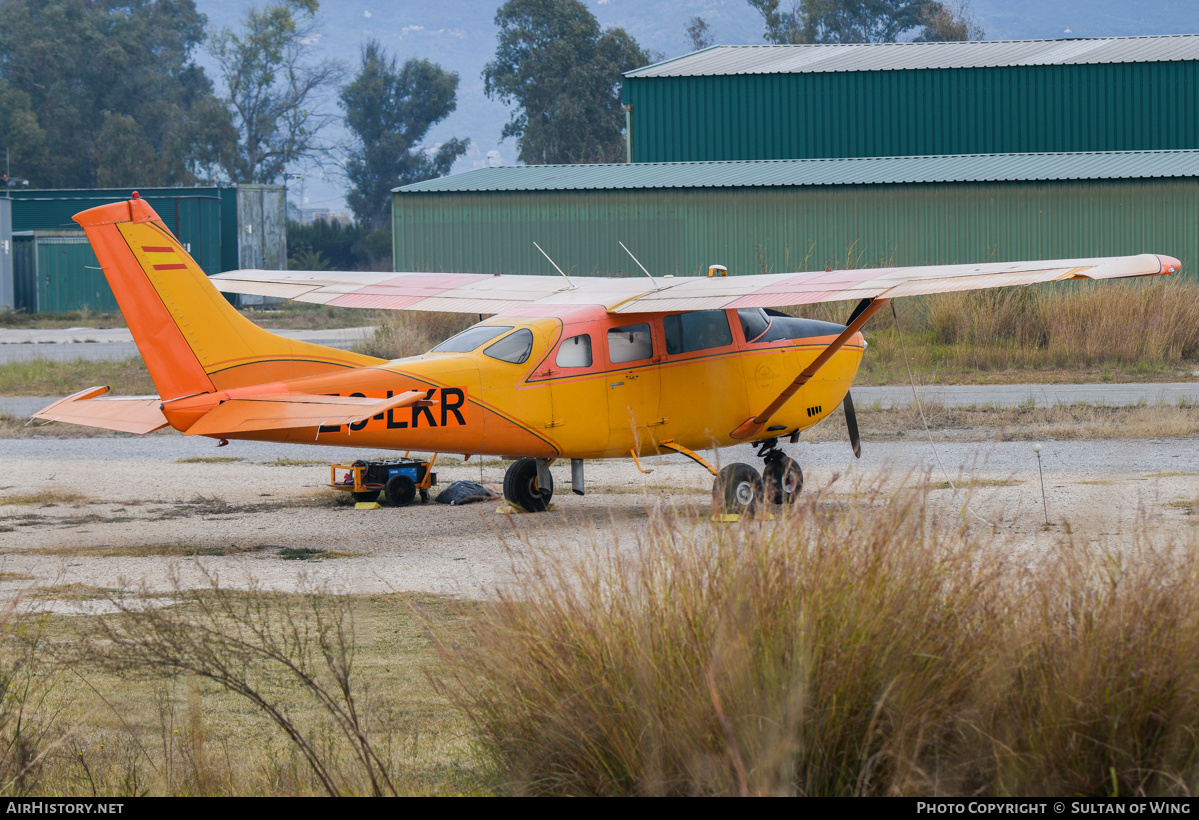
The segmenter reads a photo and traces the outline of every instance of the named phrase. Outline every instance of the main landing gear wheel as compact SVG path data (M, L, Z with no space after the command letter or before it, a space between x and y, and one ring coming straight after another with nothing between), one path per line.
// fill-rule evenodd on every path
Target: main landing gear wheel
M744 514L753 515L759 511L764 495L764 487L762 478L752 466L742 463L733 463L722 468L714 483L713 490L713 509L726 514Z
M765 487L765 496L768 501L775 504L792 504L797 500L803 485L803 474L799 464L789 457L781 454L767 460L764 466L763 475Z
M387 482L384 489L385 494L389 502L396 507L405 507L411 504L416 497L417 491L415 483L409 476L398 474L391 477Z
M552 476L547 486L540 486L538 480L536 458L522 458L513 463L506 472L503 487L505 500L519 508L529 512L541 512L547 509L553 494Z

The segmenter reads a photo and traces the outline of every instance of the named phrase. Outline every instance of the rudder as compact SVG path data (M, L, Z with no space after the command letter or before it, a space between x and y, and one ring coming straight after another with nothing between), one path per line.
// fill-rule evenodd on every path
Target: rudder
M281 337L262 329L238 313L218 291L146 201L135 198L83 211L73 217L86 233L155 384L163 400L257 384L280 381L377 363L376 358Z

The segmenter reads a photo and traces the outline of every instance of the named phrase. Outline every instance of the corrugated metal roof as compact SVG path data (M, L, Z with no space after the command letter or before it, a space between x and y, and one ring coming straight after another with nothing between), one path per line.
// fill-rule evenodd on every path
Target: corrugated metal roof
M624 73L628 78L901 70L1116 63L1161 62L1199 60L1199 34L1054 40L850 44L842 45L744 45L718 46Z
M916 183L1199 177L1199 150L1075 153L1044 153L705 162L510 166L485 168L396 188L399 193L685 188L766 187Z

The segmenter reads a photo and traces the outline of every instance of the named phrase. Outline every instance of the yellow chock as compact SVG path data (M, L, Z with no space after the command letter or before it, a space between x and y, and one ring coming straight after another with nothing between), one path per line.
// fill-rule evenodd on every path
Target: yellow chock
M775 516L772 513L767 512L759 513L754 516L745 516L741 514L724 513L712 514L711 521L718 523L734 523L742 520L743 518L747 520L774 520Z
M354 505L356 510L370 510L381 509L381 505L377 502L358 502Z
M508 515L515 514L527 514L529 511L514 505L505 504L496 508L496 513ZM554 511L557 509L553 503L547 505L546 511Z

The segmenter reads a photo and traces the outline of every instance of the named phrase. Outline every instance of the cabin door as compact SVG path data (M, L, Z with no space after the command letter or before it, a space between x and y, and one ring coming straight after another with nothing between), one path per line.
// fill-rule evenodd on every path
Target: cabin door
M651 322L632 321L628 324L606 329L604 341L609 365L604 383L607 399L609 439L609 450L614 453L624 453L634 448L640 455L656 453L655 441L659 436L661 417L659 410L660 378L658 361L660 353Z

